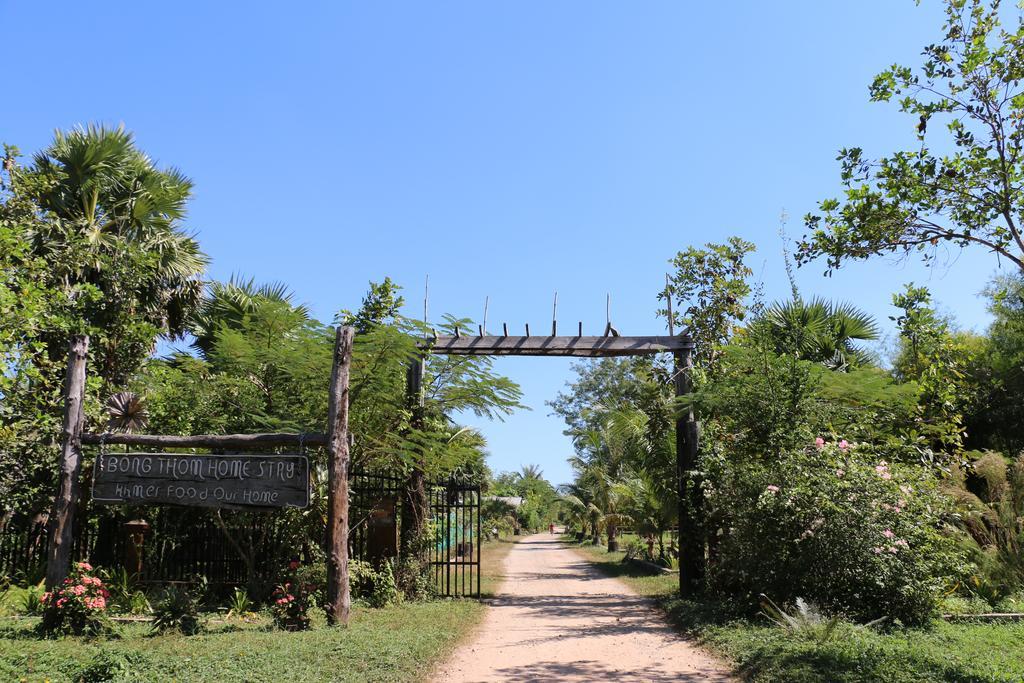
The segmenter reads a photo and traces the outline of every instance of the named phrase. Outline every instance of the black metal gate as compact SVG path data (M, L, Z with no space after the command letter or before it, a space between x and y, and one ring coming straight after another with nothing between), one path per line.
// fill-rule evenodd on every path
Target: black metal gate
M142 580L157 583L188 580L195 575L203 575L213 584L242 584L247 575L244 561L225 540L206 512L168 507L155 509L147 516L153 527L147 538ZM432 583L438 595L456 597L480 597L481 487L454 481L428 482L429 509L427 530L429 538L428 559ZM391 473L356 470L350 471L350 557L375 563L397 556L404 477ZM22 515L13 515L0 530L0 576L35 583L45 572L46 525ZM86 519L75 539L75 557L106 567L120 566L125 553L126 540L120 529L128 517L118 514ZM299 550L288 545L283 521L277 514L246 514L242 520L228 520L232 531L255 551L261 562L275 566L282 565Z
M428 562L434 589L439 595L451 597L479 597L481 585L480 566L481 508L481 494L479 485L447 480L427 483L429 506L426 532L428 537ZM404 478L390 473L378 473L355 469L350 474L350 533L349 538L351 557L374 563L398 556L398 533L401 523L401 497L405 483Z
M429 560L438 594L454 597L479 597L481 590L481 494L479 486L449 481L430 486L428 491L430 511L430 535L432 542L429 551Z

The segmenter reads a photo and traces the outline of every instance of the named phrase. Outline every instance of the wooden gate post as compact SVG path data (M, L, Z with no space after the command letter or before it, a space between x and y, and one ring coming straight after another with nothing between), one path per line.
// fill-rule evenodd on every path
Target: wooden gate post
M47 558L46 585L48 590L61 583L68 575L70 570L75 514L80 495L81 447L86 370L86 359L90 338L86 335L75 335L70 342L64 390L64 406L59 477L57 491L49 522L49 544Z
M349 383L354 327L338 327L335 343L329 400L328 471L328 520L327 527L328 543L326 616L329 624L348 624L351 604L348 565L349 490L348 486L349 450Z
M692 406L678 417L676 423L676 445L678 496L679 585L681 596L692 596L698 592L703 578L704 560L704 545L698 522L701 498L698 483L691 478L691 472L697 467L698 431ZM677 398L692 392L692 349L687 348L675 354L675 390Z

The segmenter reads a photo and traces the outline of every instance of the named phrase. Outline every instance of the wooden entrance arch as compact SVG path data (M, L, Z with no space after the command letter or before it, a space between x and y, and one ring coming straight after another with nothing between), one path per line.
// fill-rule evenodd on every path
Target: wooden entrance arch
M506 333L502 335L488 335L482 327L479 335L436 336L420 343L423 354L411 364L407 376L407 386L415 421L422 420L423 395L422 388L425 355L580 357L594 358L651 355L659 353L673 353L676 396L683 396L691 391L692 358L694 343L688 335L652 336L618 336L609 324L604 336L570 336L510 336ZM693 595L699 588L704 570L704 548L699 536L697 521L700 503L700 492L693 476L696 465L698 442L698 430L693 410L689 409L676 419L677 482L678 498L680 560L680 593L685 596ZM409 480L404 505L417 530L425 517L426 497L422 472L415 470ZM683 550L683 538L689 540L687 551Z

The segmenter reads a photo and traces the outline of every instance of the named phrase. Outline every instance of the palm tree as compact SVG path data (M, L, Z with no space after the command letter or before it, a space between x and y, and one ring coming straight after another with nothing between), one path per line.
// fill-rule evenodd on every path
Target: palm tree
M219 333L224 329L240 330L247 316L255 315L262 307L285 304L295 311L301 320L308 320L311 315L307 306L293 304L293 295L285 284L276 282L257 285L254 279L244 280L233 275L228 282L210 282L204 297L189 321L189 332L195 337L191 345L205 358L209 357Z
M131 324L149 325L160 334L173 338L184 333L186 321L198 304L202 291L202 275L208 260L193 237L181 228L193 183L176 169L159 170L134 144L131 134L122 127L115 129L92 125L65 133L58 130L51 145L36 155L31 166L17 175L18 185L26 189L50 218L34 237L35 253L51 262L56 283L65 290L71 300L92 296L89 291L97 291L102 298L101 306L86 309L89 324L106 331L94 347L101 357L100 374L109 382L120 383L150 349L139 348L141 331L132 334L126 331ZM62 354L64 343L53 344Z
M621 510L627 492L619 485L626 470L627 459L636 444L628 438L622 438L623 433L615 428L615 420L619 418L613 413L603 427L597 430L587 430L576 436L576 447L579 454L570 458L569 463L576 475L577 482L594 493L594 503L601 512L601 522L605 527L608 538L608 548L610 552L618 549L618 528L630 519Z
M148 313L162 314L162 331L171 336L183 333L186 315L199 300L202 273L208 261L193 237L182 230L181 226L192 191L192 182L176 169L158 170L151 160L134 146L133 136L122 127L115 129L91 125L65 133L57 130L52 145L36 155L27 175L41 181L37 195L40 205L60 220L61 230L84 236L87 247L79 262L55 264L65 268L64 276L67 283L94 278L111 265L104 256L124 256L127 252L138 250L155 259L155 267L149 275L149 295L144 302ZM53 246L53 239L69 235L40 236L40 247Z
M589 525L592 542L596 545L600 543L600 525L602 517L601 510L594 503L595 497L593 491L577 481L570 484L564 484L559 487L562 501L569 507L569 521L571 526L578 527L581 533L585 535Z
M852 367L871 364L871 355L855 343L859 341L873 341L879 338L879 329L873 317L849 303L836 303L816 297L808 302L798 298L787 301L774 303L754 325L755 330L765 333L780 354L791 354L801 359L821 363L834 370L846 370Z

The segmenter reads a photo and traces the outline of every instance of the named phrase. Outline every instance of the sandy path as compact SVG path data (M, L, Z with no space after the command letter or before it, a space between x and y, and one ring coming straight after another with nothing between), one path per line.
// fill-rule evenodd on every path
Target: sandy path
M506 579L500 590L500 597L490 602L487 615L472 641L460 647L435 679L450 682L535 681L731 681L727 667L672 631L650 602L630 591L623 583L603 575L553 536L541 534L526 538L511 550L506 560Z

